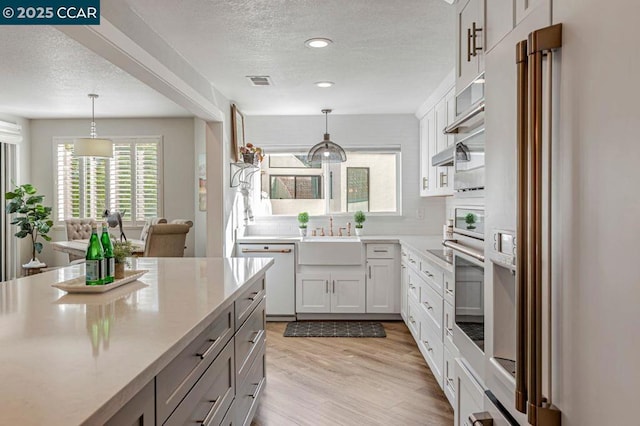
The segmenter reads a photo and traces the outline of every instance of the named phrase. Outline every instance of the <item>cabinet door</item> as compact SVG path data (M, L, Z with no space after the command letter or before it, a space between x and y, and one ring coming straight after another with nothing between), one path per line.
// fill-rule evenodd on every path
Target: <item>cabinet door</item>
M138 426L151 426L155 425L155 400L154 379L150 382L120 409L110 420L105 423L105 426L133 425Z
M367 259L366 310L367 313L398 313L397 303L399 290L398 285L398 280L396 276L395 261L392 259Z
M407 315L408 293L408 274L407 265L402 261L401 268L401 288L400 292L401 304L401 315L405 322L407 321Z
M446 127L448 123L448 117L447 102L446 97L436 104L435 109L435 128L436 150L437 151L433 154L438 153L447 148L448 144L447 134L446 136L443 131Z
M430 155L428 159L429 177L429 193L426 195L437 195L437 167L431 166L431 157L437 153L436 126L435 108L427 114L428 128L428 141L429 151Z
M331 313L365 313L365 306L366 284L363 274L350 274L344 273L342 274L332 274L330 286L331 290Z
M518 25L534 8L540 4L547 3L551 0L515 0L515 11L516 25Z
M484 39L485 41L485 52L489 52L501 39L513 29L514 25L514 0L493 0L489 1L485 1L485 26L486 30ZM530 2L532 0L516 0L517 2L524 3Z
M429 179L430 163L431 159L429 150L428 125L428 112L420 121L420 195L424 196L428 195L429 189Z
M472 82L480 72L480 64L482 63L483 23L482 15L481 0L467 0L459 3L457 15L457 67L456 90L459 92Z
M297 274L296 281L296 311L303 313L327 313L331 312L331 295L329 291L330 282L331 278L329 274Z

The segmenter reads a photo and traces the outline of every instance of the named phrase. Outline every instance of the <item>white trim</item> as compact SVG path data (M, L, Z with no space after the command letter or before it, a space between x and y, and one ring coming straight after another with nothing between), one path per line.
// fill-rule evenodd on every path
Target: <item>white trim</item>
M8 122L0 120L0 142L12 144L18 144L23 141L22 130L22 126L15 123Z

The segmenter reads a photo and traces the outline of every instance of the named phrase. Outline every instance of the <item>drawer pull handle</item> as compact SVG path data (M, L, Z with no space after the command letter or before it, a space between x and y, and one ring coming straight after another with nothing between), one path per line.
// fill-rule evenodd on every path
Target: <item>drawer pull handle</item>
M252 296L248 297L247 299L254 301L259 297L257 296L261 293L259 292L251 292Z
M446 329L447 335L448 335L452 337L453 337L453 329L449 328Z
M416 288L416 287L410 284L409 283L409 288L412 290Z
M388 250L384 249L374 249L373 252L376 253L388 253Z
M198 421L195 423L207 425L211 422L211 417L213 416L217 409L218 404L217 403L217 399L215 400L208 401L213 404L202 421Z
M424 304L427 308L428 310L432 310L433 308L429 303L425 301Z
M325 292L328 293L329 293L329 281L327 280L325 280Z
M454 294L453 291L447 288L445 288L446 293L452 295Z
M250 343L254 344L258 342L264 332L264 330L260 330L256 332L253 338L249 340Z
M264 379L263 379L258 383L257 383L252 384L256 386L254 393L246 395L249 396L253 399L257 398L262 388L264 383Z
M413 317L411 316L410 315L409 320L412 324L415 324L415 321Z
M196 356L201 357L199 358L204 359L209 355L216 345L216 343L218 339L209 339L209 342L211 342L211 344L205 351L201 353L197 353Z
M435 276L428 271L426 270L422 272L429 277L431 277Z
M427 349L427 351L431 352L433 351L432 346L431 348L427 340L423 340L423 342Z
M408 260L411 262L409 263L415 264L416 262L416 261L412 259Z

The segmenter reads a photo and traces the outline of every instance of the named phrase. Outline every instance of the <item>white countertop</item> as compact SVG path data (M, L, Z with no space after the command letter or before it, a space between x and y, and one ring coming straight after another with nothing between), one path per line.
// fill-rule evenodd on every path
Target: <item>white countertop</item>
M51 287L52 283L63 281L84 274L84 265L73 266L11 281L0 283L0 425L51 425L102 424L146 384L199 333L215 315L231 304L241 289L255 281L273 263L271 259L223 258L138 258L133 268L150 270L140 280L102 294L72 295Z
M359 237L362 243L397 243L405 245L409 248L418 253L447 271L453 271L453 266L427 251L429 249L442 249L442 235L363 235ZM242 244L284 244L286 243L290 244L302 241L300 236L246 236L237 238L237 243Z

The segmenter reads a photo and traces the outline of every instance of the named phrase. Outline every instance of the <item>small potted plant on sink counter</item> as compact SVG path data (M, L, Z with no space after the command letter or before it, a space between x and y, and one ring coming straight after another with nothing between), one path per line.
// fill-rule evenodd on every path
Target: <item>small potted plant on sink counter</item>
M298 214L297 219L299 223L299 228L300 236L304 238L307 234L307 224L309 221L309 216L308 212L302 212Z
M356 222L355 229L356 235L358 236L362 235L363 231L363 224L366 220L366 218L365 214L361 211L357 211L354 215L354 221Z
M115 280L124 278L124 273L125 265L127 265L127 258L131 256L133 251L133 246L131 242L125 240L125 241L112 240L113 248L113 253L115 265Z

